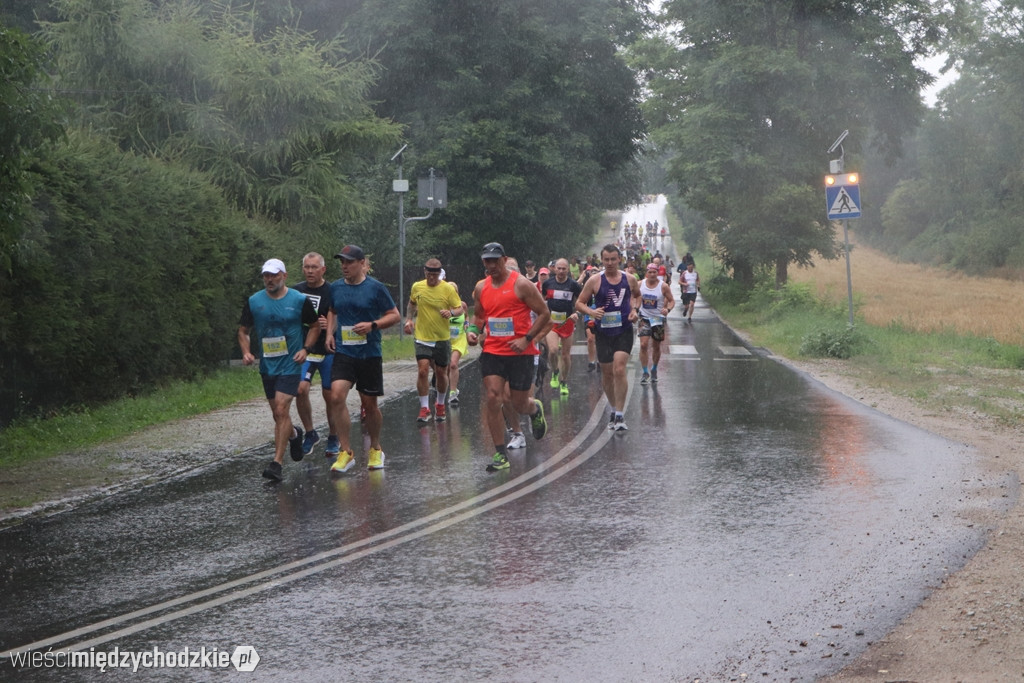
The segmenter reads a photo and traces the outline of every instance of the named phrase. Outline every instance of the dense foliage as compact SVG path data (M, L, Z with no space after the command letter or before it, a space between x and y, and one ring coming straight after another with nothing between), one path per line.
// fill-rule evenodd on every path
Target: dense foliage
M243 292L254 291L259 282L258 263L264 247L242 216L231 211L215 187L196 173L120 151L108 141L74 134L66 144L57 147L33 167L37 190L34 212L26 222L11 276L0 280L0 320L4 350L0 358L0 425L13 416L71 404L92 402L146 389L168 378L191 377L231 357Z
M32 189L28 171L33 159L33 149L47 141L57 139L61 134L60 110L49 95L34 88L42 77L42 47L19 30L0 25L0 278L9 273L15 257L18 241L23 229L24 212L30 203Z
M901 140L914 128L921 113L919 90L929 77L913 64L941 35L931 7L925 0L836 0L825 2L801 0L667 0L662 11L666 34L636 50L654 95L647 106L658 144L675 152L668 171L689 206L703 213L715 235L720 258L743 280L752 284L754 270L760 266L774 267L778 283L785 282L789 263L809 264L817 254L829 259L837 253L832 224L825 218L822 177L828 170L827 148L843 129L851 131L846 150L854 153L870 139L891 158L899 153Z
M455 2L368 0L352 22L357 34L371 36L384 72L373 92L378 111L407 125L414 161L443 170L448 176L449 206L429 223L430 243L446 261L476 261L482 242L500 240L512 254L539 260L582 252L587 247L600 210L619 208L638 197L640 182L636 156L644 127L638 106L638 83L617 49L641 26L642 11L633 3L604 0L511 0L503 3L466 0Z
M951 54L961 76L941 93L937 106L928 113L914 141L914 163L902 167L903 178L886 199L882 212L883 227L869 235L873 242L907 259L951 266L972 273L1001 273L1018 278L1024 266L1024 82L1024 1L1014 0L974 8L975 14L965 17L956 40L950 43Z
M399 141L400 128L375 116L365 96L377 70L369 59L348 59L341 40L318 41L310 34L281 24L261 33L253 14L237 13L228 6L211 13L188 1L153 4L147 0L57 0L62 21L43 23L43 34L56 55L60 85L90 94L80 112L83 124L106 132L124 148L137 150L205 171L237 207L250 213L307 227L306 234L368 215L359 179L372 161Z

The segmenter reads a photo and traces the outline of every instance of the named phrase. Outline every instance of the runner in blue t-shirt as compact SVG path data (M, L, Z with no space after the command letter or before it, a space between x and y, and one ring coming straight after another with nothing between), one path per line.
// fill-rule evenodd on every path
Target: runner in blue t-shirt
M359 393L370 439L368 470L383 469L384 457L380 442L382 419L377 402L383 391L381 330L401 322L401 316L390 294L382 283L367 275L365 254L359 246L347 245L336 256L341 262L343 278L332 283L327 326L327 350L335 354L332 370L332 401L341 449L330 470L339 473L346 473L355 465L350 440L350 418L347 407L347 396L353 385Z
M254 331L258 343L260 371L266 397L270 405L275 423L275 459L264 469L263 476L276 481L282 480L282 467L285 445L289 445L292 459L297 461L303 458L302 440L303 430L292 425L290 414L291 403L298 392L302 366L310 348L316 341L319 334L316 311L306 296L285 286L286 272L284 263L278 259L270 259L263 265L262 274L265 287L245 301L239 324L238 339L244 365L253 365L257 358L252 352L251 335Z

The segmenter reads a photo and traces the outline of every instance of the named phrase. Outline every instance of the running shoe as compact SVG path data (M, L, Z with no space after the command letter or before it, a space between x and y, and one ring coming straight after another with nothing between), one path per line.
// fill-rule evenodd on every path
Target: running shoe
M349 451L341 451L331 467L331 472L345 473L352 469L355 464L353 453Z
M316 428L306 432L302 445L303 454L307 455L311 454L314 448L315 444L319 443L320 439Z
M448 402L451 407L459 407L459 389L449 393L449 397Z
M303 429L300 427L293 427L295 434L289 441L290 455L293 461L301 461L305 454L303 446Z
M325 457L333 459L336 458L340 451L340 443L338 437L335 435L329 435L327 441L325 448Z
M521 449L526 447L525 435L521 432L512 432L507 448L510 449Z
M550 386L553 388L558 388L559 386L559 382L557 373L552 373L551 379L550 382Z
M612 432L615 428L615 414L613 410L610 415L608 424L607 425L607 429Z
M384 464L385 456L381 449L375 449L371 448L368 455L368 470L378 470L384 468Z
M275 461L271 461L267 466L262 473L262 477L279 482L283 480L283 469L281 464Z
M588 362L588 372L592 372L596 370L597 364L596 362Z
M569 389L566 382L560 382L559 388L561 396L569 396Z
M648 372L644 372L641 379L641 385L646 385L650 382L651 376Z
M547 429L547 424L545 418L543 404L538 400L534 399L534 403L536 404L538 410L535 414L531 416L531 425L534 438L538 440L542 439L546 433Z
M425 407L421 407L417 419L418 422L423 423L429 422L431 418L431 414L429 408Z
M446 420L446 408L444 404L436 404L435 409L435 421L442 422Z
M658 381L658 373L657 368L652 368L650 374L651 382L653 383L657 383Z
M616 416L614 424L614 431L627 431L628 428L624 421L624 417L620 415Z
M487 465L486 470L492 472L508 469L510 468L510 464L506 455L501 453L495 453L492 458L492 462Z

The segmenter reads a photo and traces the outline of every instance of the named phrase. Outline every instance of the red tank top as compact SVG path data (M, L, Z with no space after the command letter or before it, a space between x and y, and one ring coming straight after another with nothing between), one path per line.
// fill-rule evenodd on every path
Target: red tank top
M487 332L483 347L483 352L502 356L529 355L538 355L538 350L532 341L522 354L518 354L508 346L508 342L517 337L523 337L528 333L533 323L530 308L515 294L515 284L520 275L517 271L510 271L509 276L499 287L495 287L490 276L485 279L480 295L480 302L487 327Z

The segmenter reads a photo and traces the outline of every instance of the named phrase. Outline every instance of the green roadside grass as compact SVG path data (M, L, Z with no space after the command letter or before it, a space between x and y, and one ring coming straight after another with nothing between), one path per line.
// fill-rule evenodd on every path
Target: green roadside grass
M263 398L258 367L231 366L222 368L199 380L172 382L146 394L124 398L97 406L78 406L49 417L17 420L0 431L0 468L26 463L55 456L60 453L85 449L116 440L150 426L199 415L244 401ZM385 361L414 357L413 337L407 335L400 341L397 334L384 334L383 357Z
M950 413L983 415L1006 425L1017 424L1024 415L1024 346L1000 343L991 338L945 332L924 333L894 323L884 327L867 325L855 315L854 329L849 328L847 307L816 299L807 285L789 285L777 293L769 284L759 285L749 300L740 302L728 285L720 287L708 255L697 255L698 269L702 277L702 296L730 326L742 332L754 345L768 349L772 354L794 360L830 358L843 365L843 372L860 382L907 398L938 415Z

